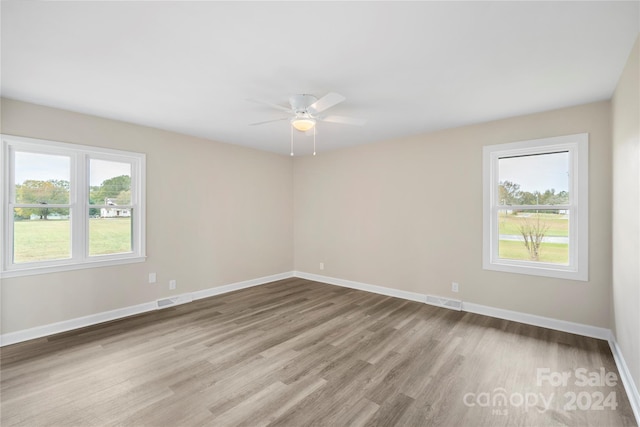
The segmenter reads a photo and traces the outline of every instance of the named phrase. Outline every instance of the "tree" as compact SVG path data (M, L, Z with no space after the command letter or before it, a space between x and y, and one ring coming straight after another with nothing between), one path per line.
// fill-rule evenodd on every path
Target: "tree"
M122 175L116 177L110 178L102 182L100 186L92 186L90 192L90 204L104 205L107 198L116 200L117 198L116 204L129 204L130 202L131 177L127 175Z
M569 200L569 193L563 190L558 193L557 194L555 189L548 189L543 192L537 191L530 192L528 191L521 191L519 184L509 181L501 181L499 184L499 200L501 204L512 205L555 205L568 204Z
M569 193L563 190L557 193L555 189L551 188L541 192L537 190L532 192L520 190L520 185L514 182L508 181L501 181L499 184L499 200L501 204L516 206L531 205L545 205L543 211L549 214L558 214L560 210L554 209L548 209L556 205L561 205L568 204L569 200ZM543 238L550 228L550 226L536 209L521 210L523 209L513 209L514 214L521 212L527 212L532 214L531 219L524 217L519 227L520 233L524 239L524 243L531 259L538 262Z
M131 204L131 191L129 190L122 190L115 199L114 202L118 205L127 205Z
M520 200L520 204L525 205L535 205L539 204L540 198L540 194L538 191L530 192L526 191L521 193Z
M501 181L498 186L499 194L499 200L501 204L510 205L515 205L520 204L519 201L521 197L520 185L516 183L509 181Z
M42 208L20 208L16 209L16 214L21 217L29 217L33 214L37 215L42 219L47 220L49 215L56 213L63 213L65 209L59 208L50 208L45 206L51 204L65 204L69 202L69 182L64 180L50 180L46 181L32 180L27 180L20 184L16 185L16 203L44 205Z
M531 220L528 218L524 218L522 223L519 227L520 232L524 239L524 243L529 253L530 260L537 261L539 260L541 245L544 237L550 226L543 219L542 222L540 214L535 214L535 220Z
M548 189L543 192L538 191L530 192L524 191L519 194L519 205L547 205L550 207L557 205L568 204L569 200L569 193L566 191L562 191L556 194L554 189ZM559 210L549 210L549 213L559 213ZM537 212L537 210L524 210L521 212Z
M540 200L540 204L553 205L568 204L569 200L569 195L567 191L562 191L556 194L554 189L549 189L539 195Z

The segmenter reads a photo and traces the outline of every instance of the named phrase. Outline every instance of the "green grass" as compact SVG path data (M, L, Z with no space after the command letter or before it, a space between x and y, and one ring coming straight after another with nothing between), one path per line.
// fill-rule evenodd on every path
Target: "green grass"
M106 219L96 218L89 221L90 238L89 255L98 255L118 253L131 252L131 218L112 218Z
M499 234L521 236L520 228L527 220L530 223L537 221L535 214L529 214L521 213L517 215L501 213L499 213ZM565 215L546 213L539 213L540 223L549 227L544 236L564 237L568 237L569 233L569 218ZM563 264L567 264L569 255L568 244L558 243L542 243L540 250L539 262L543 262ZM504 259L525 260L531 260L523 241L500 240L499 245L499 257Z
M24 221L15 221L14 226L14 262L19 263L69 258L71 254L70 243L70 224L68 220L28 220ZM102 219L96 218L89 220L90 239L89 246L89 255L95 255L131 252L131 218L118 218Z
M546 236L556 236L567 237L569 234L569 220L567 216L555 214L539 214L541 223L544 223L550 226L549 230L547 231ZM525 217L526 214L522 213L516 215L500 213L499 216L499 233L509 235L520 235L520 231L519 227L527 220L531 221L535 221L534 213L530 218Z
M16 263L69 258L70 254L70 229L68 220L37 220L33 221L15 221L15 239L14 258ZM89 220L90 240L89 254L94 255L121 253L131 251L131 218L113 218L107 219L95 218ZM539 261L564 264L568 263L568 245L556 243L542 243ZM529 255L523 242L501 240L499 246L499 258L522 260L529 260ZM543 214L543 218L551 225L548 236L568 236L568 220L561 215ZM500 234L520 235L518 226L524 218L518 216L500 214Z
M33 221L16 221L14 224L14 262L19 263L26 262L71 258L70 237L70 224L68 220L35 220Z
M569 256L568 244L554 243L541 243L539 261L542 262L564 264L568 264ZM529 254L523 242L519 241L515 241L499 240L499 257L504 259L525 260L530 260Z

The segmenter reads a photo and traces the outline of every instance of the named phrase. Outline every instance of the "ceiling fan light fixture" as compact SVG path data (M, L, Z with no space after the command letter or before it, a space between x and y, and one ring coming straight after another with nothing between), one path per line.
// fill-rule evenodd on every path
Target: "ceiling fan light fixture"
M312 118L306 117L297 117L291 120L291 125L297 130L303 132L305 132L311 129L315 126L316 122L316 120Z

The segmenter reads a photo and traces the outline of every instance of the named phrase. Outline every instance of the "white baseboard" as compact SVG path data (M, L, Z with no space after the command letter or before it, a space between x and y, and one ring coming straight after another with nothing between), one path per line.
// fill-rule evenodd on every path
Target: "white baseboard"
M23 330L0 335L0 347L18 343L51 335L85 327L130 316L156 310L158 305L155 301L145 303L86 316L81 317Z
M293 275L300 278L349 288L361 290L378 294L389 296L425 303L427 295L418 293L400 290L353 281L325 276L309 273L294 271Z
M640 394L626 363L620 348L615 337L611 332L608 342L611 350L623 384L631 405L637 424L640 425Z
M194 300L205 298L238 290L260 285L288 278L294 277L294 272L285 272L287 273L282 273L249 280L207 289L193 292L192 295Z
M514 321L522 323L575 334L605 340L609 340L611 333L610 329L598 327L577 323L551 318L519 312L487 306L467 302L463 302L462 310L468 312L484 315L496 318Z
M145 303L63 321L0 335L0 347L18 343L80 328L156 310L158 309L157 301L153 301ZM189 294L194 300L204 298L275 281L293 277L293 271L284 273L263 277L198 291Z
M502 319L515 321L523 323L600 339L609 340L611 333L609 329L576 323L498 308L471 303L462 302L462 311L474 313ZM342 279L302 272L295 271L293 276L320 282L336 285L409 300L425 303L427 299L427 294L418 293L406 291Z
M193 292L189 295L195 300L209 297L293 277L297 277L329 284L425 303L427 298L426 294L406 291L353 281L297 271L292 271L248 280ZM64 321L0 335L0 346L4 346L96 324L155 310L158 304L154 301L133 306L122 308ZM606 340L610 341L611 331L607 329L497 308L471 303L463 302L461 310L465 311L548 328Z

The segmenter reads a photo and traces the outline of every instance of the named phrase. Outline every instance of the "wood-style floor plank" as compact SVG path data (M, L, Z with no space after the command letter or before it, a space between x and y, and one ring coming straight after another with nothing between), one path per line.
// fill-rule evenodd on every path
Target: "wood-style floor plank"
M517 323L300 279L287 279L175 307L5 347L0 352L0 423L4 426L252 426L530 426L631 426L636 424L607 342ZM612 372L618 377L615 385L575 385L577 368L589 373ZM565 387L537 381L538 369L572 375ZM596 408L599 396L614 396L616 407ZM580 408L568 406L570 395L581 395Z

